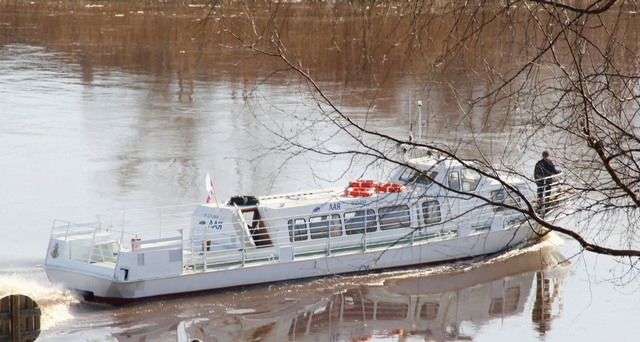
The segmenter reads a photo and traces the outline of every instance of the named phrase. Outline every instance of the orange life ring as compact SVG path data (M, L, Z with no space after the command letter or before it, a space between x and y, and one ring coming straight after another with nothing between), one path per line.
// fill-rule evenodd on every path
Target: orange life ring
M372 179L359 179L349 182L349 187L352 188L374 188L379 185L377 184L379 183Z
M367 197L372 196L375 192L373 188L355 187L347 187L349 188L345 189L344 193L346 196L357 197Z
M378 186L378 182L374 180L370 180L358 179L359 180L351 181L349 183L349 187L356 188L374 188Z
M406 187L402 184L398 183L394 183L386 182L377 186L377 191L385 193L389 193L402 192L406 190Z

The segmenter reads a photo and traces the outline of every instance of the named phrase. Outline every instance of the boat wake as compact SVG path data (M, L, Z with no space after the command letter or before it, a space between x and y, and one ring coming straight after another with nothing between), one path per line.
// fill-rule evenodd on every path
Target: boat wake
M31 272L9 273L0 272L0 297L4 297L8 295L17 294L25 295L36 301L40 308L42 313L41 318L41 329L45 331L61 323L74 318L71 312L71 306L79 304L79 299L70 291L50 283L46 278L44 272Z
M564 265L568 262L564 256L557 252L553 252L555 248L564 245L565 241L561 236L552 233L543 238L540 242L526 247L513 249L500 254L489 257L479 257L468 260L444 264L445 265L422 267L414 267L407 269L386 271L381 273L367 273L360 275L352 275L346 276L336 275L331 278L314 279L314 285L318 288L326 287L328 289L334 288L335 284L358 286L362 285L371 286L385 286L389 281L423 277L436 277L459 274L481 269L489 269L500 268L505 263L512 261L516 263L529 263L539 264L540 270L551 270Z

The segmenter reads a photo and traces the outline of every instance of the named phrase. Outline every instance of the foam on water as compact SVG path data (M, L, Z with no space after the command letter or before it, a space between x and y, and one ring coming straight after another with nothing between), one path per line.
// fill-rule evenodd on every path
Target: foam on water
M0 297L4 297L12 294L20 294L25 295L36 301L40 308L42 313L41 320L41 329L44 331L73 318L71 311L71 306L79 303L79 299L69 291L50 283L41 271L34 273L0 273Z
M191 337L189 333L189 329L194 325L204 322L209 320L205 318L197 318L191 320L185 321L181 321L178 326L176 330L177 334L177 342L183 342L198 341L198 339Z

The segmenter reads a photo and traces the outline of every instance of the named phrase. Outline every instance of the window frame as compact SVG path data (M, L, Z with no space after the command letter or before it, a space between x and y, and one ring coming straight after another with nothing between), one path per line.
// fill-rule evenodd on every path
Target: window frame
M309 239L309 228L307 224L307 220L304 218L296 218L287 220L288 228L289 232L290 242L305 241ZM302 221L302 223L299 222Z
M441 208L440 204L438 200L434 199L435 200L428 200L422 203L421 207L422 211L423 224L429 225L438 223L442 221L442 215ZM429 213L431 213L430 206L435 204L437 212L436 217L432 218L430 217Z
M377 228L378 217L374 209L362 209L360 210L350 211L344 213L344 222L345 232L347 235L351 235L362 234L366 232L375 232ZM350 222L361 216L363 218L354 222ZM350 214L355 215L349 219ZM362 215L358 215L358 213L365 213ZM371 220L367 220L367 218L374 218Z
M411 216L409 206L405 204L388 206L378 208L378 218L381 231L386 230L399 229L403 228L407 228L411 226Z
M464 168L460 170L459 169L460 182L461 188L465 191L475 191L477 188L482 178L482 175L477 171L473 169L469 168ZM477 175L477 178L471 178L464 175L467 173ZM464 185L469 184L469 189L465 189Z
M450 171L447 177L447 184L450 189L459 191L461 190L460 177L460 173L457 171ZM456 187L452 186L452 182L454 179L454 174L455 176L455 182L456 182L455 186Z

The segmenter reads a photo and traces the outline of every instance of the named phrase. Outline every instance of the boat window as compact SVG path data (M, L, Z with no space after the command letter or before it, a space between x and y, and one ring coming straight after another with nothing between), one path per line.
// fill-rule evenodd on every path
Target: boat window
M441 212L439 202L436 200L431 200L423 203L422 202L423 219L425 224L437 223L441 221Z
M329 233L329 228L330 224L328 215L324 215L322 216L317 216L309 218L310 233L312 239L324 238L328 237Z
M457 172L450 172L449 174L448 181L448 185L451 189L456 190L460 190L459 175L460 174L456 171Z
M408 168L400 175L401 176L397 179L405 184L416 183L426 185L431 184L437 175L437 172L433 171L427 171L419 172L413 169Z
M399 176L398 180L405 183L409 183L413 182L417 178L419 174L416 170L408 168Z
M409 209L407 205L399 205L397 206L383 207L378 210L380 221L380 229L383 230L396 229L401 228L405 228L410 226L410 218Z
M332 214L331 217L330 229L332 238L333 237L338 236L342 236L343 232L342 231L342 223L341 216L338 214Z
M495 190L491 192L491 199L493 202L502 203L508 205L516 205L521 208L520 198L515 192L511 191L508 192L503 189L498 189L500 190ZM494 211L496 212L505 210L506 208L498 206L493 206Z
M462 191L472 191L476 190L481 178L481 174L473 169L466 168L461 170L460 169L460 173L462 178Z
M302 218L296 218L298 219L288 220L289 233L291 242L296 241L300 241L307 240L307 231L306 220Z
M327 238L329 235L329 231L331 231L331 236L342 236L342 231L340 215L336 214L332 214L331 216L327 215L317 216L309 218L310 234L312 239Z
M360 210L351 212L347 212L344 214L345 226L346 235L361 234L365 232L365 226L367 232L372 232L376 230L376 218L375 211L371 209L367 209L365 214L365 210Z

